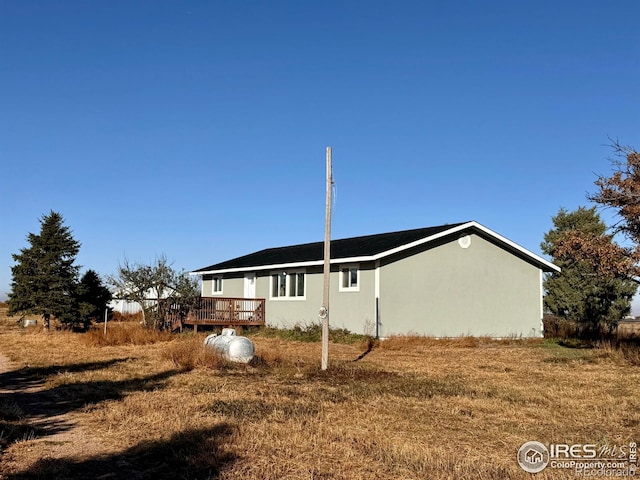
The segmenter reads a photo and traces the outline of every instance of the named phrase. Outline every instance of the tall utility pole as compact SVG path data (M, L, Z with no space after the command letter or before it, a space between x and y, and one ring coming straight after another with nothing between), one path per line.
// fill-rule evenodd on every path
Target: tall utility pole
M331 147L327 147L326 152L326 193L325 216L324 262L323 281L323 303L320 309L319 315L322 321L322 354L321 369L325 371L328 367L329 320L329 297L330 275L330 243L331 221L332 185L333 185L331 159L332 151Z

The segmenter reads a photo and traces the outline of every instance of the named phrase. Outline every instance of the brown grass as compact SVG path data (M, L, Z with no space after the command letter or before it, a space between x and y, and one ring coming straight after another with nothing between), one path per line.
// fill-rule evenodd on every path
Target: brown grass
M489 347L503 345L534 345L542 343L542 339L538 338L517 338L519 337L495 339L488 337L476 337L470 336L450 338L441 338L412 335L395 335L380 341L373 340L375 346L380 349L392 351L404 351L408 349L419 348L444 347L467 348Z
M35 419L5 392L0 403L0 420L16 427L12 439L6 441L0 473L10 478L149 478L292 479L532 479L515 462L516 451L524 441L592 443L637 441L640 421L640 372L632 366L634 353L621 353L612 345L595 348L569 348L547 341L464 339L439 340L417 337L403 337L354 345L330 344L330 371L320 370L320 344L254 336L258 357L251 365L229 364L202 348L203 335L176 335L156 343L105 345L90 340L96 333L38 332L27 334L24 329L6 323L0 331L0 348L23 368L20 373L40 383L49 401L56 401L94 436L81 445L98 445L101 451L92 453L69 442L53 455L48 433L29 429ZM536 479L575 478L569 471L545 469Z
M219 370L226 368L231 368L233 365L213 350L204 347L201 337L194 337L170 342L162 351L162 358L169 360L174 367L184 370L192 370L196 368L205 368Z
M640 366L640 346L635 339L631 341L620 340L616 342L610 341L601 341L596 343L597 351L597 356L607 359L619 365L627 365Z
M107 323L106 335L104 331L104 324L90 329L82 338L87 345L94 346L141 345L151 344L161 342L167 342L173 338L169 332L149 329L137 323Z

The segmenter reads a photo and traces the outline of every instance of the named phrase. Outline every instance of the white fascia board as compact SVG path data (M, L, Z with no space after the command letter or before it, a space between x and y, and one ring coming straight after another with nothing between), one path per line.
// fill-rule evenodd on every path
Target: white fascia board
M516 250L529 257L533 260L544 265L549 269L557 272L561 272L561 268L539 256L515 243L478 223L474 221L475 222L468 222L488 235Z
M428 243L437 239L463 230L471 226L476 222L469 222L453 228L441 232L437 234L427 237L421 239L395 248L387 251L382 252L372 257L372 259L377 260L403 251L408 249Z
M293 263L264 265L258 266L242 267L223 269L206 271L196 272L189 272L193 275L200 275L217 274L241 272L252 271L266 270L290 268L295 268L318 265L322 265L323 261L319 261L299 262Z
M298 262L279 264L273 264L256 266L232 268L206 271L196 272L190 272L189 275L202 275L245 272L249 271L274 270L289 268L301 268L311 266L321 266L325 262L322 260L315 260L317 261ZM332 264L357 263L367 261L373 261L375 257L369 256L363 256L359 257L339 258L334 258L329 261Z
M460 232L470 228L476 228L489 236L530 258L535 262L539 263L556 272L561 272L560 268L544 259L480 224L474 221L471 221L433 235L387 251L379 253L373 257L374 261L411 248L425 244L446 236Z
M354 263L373 261L377 261L383 258L438 239L471 228L475 228L498 241L521 253L535 262L544 265L550 270L560 272L560 268L546 260L476 222L472 221L460 225L425 238L376 254L377 255L342 258L332 258L329 263L333 264ZM190 272L191 275L201 275L231 273L240 272L264 270L274 270L288 268L297 268L311 266L318 266L323 264L323 260L299 262L281 264L244 267L197 272Z

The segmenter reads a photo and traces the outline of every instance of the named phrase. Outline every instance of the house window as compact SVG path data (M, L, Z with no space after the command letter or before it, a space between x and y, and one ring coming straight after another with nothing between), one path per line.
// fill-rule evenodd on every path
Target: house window
M341 267L340 274L341 277L340 282L340 291L355 291L359 290L359 270L358 266L345 266Z
M276 298L281 297L285 297L287 289L286 288L286 284L287 276L285 272L280 274L276 274L272 275L272 297Z
M220 277L214 277L212 280L212 293L215 294L222 294L223 292L223 279Z
M293 297L304 297L305 278L304 273L297 272L289 275L290 281L290 290L289 295Z
M305 296L305 272L283 272L281 273L276 273L271 275L271 298L299 298Z

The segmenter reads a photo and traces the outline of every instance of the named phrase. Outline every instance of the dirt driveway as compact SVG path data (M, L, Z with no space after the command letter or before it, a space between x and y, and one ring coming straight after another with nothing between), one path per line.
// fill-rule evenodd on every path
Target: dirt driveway
M34 463L59 459L67 459L80 460L87 457L94 457L103 453L99 441L92 436L88 428L82 425L81 414L76 409L66 408L69 400L57 397L55 391L48 390L43 383L47 372L40 368L21 367L10 362L8 358L0 354L0 403L5 410L13 413L12 417L19 425L18 431L13 431L13 437L4 451L0 451L0 479L13 478L23 478L19 473L29 470Z

